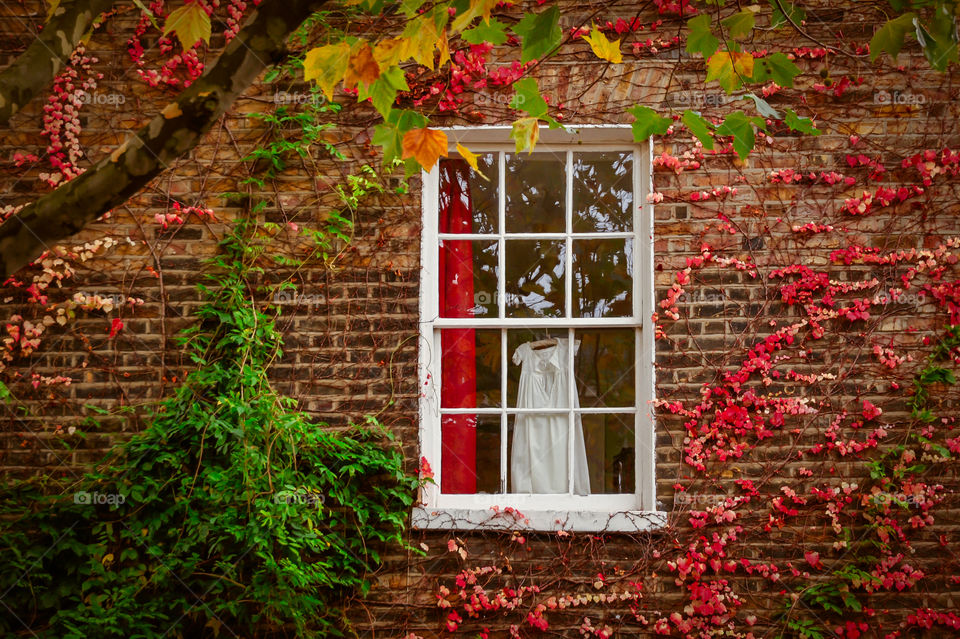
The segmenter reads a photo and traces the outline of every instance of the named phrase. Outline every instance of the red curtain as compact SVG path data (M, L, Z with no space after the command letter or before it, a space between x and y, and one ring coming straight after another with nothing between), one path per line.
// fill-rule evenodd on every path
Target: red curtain
M460 494L474 494L477 488L476 451L477 418L475 414L445 415L442 420L441 490L445 493ZM443 408L476 408L476 346L474 328L443 329L441 338L442 354L442 371L441 394ZM474 299L474 284L472 242L468 240L444 240L439 253L439 295L441 317L473 317ZM472 233L472 206L469 187L469 167L464 160L448 160L440 163L440 190L439 232L444 233Z

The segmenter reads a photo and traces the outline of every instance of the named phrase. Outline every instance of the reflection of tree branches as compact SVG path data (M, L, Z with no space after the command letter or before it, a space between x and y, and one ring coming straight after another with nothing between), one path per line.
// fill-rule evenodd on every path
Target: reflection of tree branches
M563 315L565 293L563 280L564 274L564 246L561 241L547 240L513 240L506 242L506 277L505 288L508 295L508 315L516 317L542 316L546 317ZM539 296L539 301L532 296Z
M592 152L590 153L575 153L573 157L574 189L573 200L574 206L573 232L626 231L632 230L632 205L633 201L632 178L632 154L627 152Z

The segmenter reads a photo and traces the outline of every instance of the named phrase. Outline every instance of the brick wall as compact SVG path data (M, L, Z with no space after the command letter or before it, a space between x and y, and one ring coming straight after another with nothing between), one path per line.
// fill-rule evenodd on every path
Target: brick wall
M866 463L884 451L804 453L827 440L828 427L842 410L856 413L864 399L882 408L889 441L899 442L911 428L906 389L930 349L921 339L938 340L950 315L930 299L873 308L869 320L826 319L822 338L804 326L782 367L819 379L750 381L757 394L806 395L820 414L793 416L763 439L742 434L749 446L741 458L709 460L701 472L685 463L688 418L660 409L657 421L657 498L671 514L668 528L655 533L586 535L455 533L466 558L447 550L454 533L411 532L410 544L426 553L390 552L368 597L351 602L350 615L361 637L441 636L449 610L437 608L439 585L456 591L455 578L462 569L494 565L501 573L479 579L488 588L538 586L517 609L466 621L460 633L508 636L511 623L531 634L526 615L551 597L581 596L576 605L547 612L552 632L580 637L585 616L626 636L652 633L656 621L676 612L690 619L689 579L678 585L675 563L695 544L702 545L740 525L739 537L727 546L731 560L776 564L783 577L779 582L742 568L703 577L704 584L726 580L742 605L730 604L736 632L765 636L784 624L780 613L808 584L829 582L831 569L850 563L850 549L835 548L826 504L811 497L812 486L872 483ZM924 150L960 147L955 76L930 71L918 50L907 49L900 70L858 56L800 57L798 85L767 98L773 107L816 116L823 135L805 137L776 126L747 161L707 154L695 170L655 169L654 186L665 198L655 207L656 299L663 299L690 258L703 257L704 242L715 255L756 264L757 274L714 262L693 269L676 321L661 316L665 337L657 340L657 397L693 407L705 386L722 387L722 374L739 368L752 347L779 329L808 317L801 306L784 304L777 269L800 263L847 284L877 278L878 285L837 295L840 306L896 286L908 265L846 265L830 259L831 252L857 244L892 251L937 247L958 233L957 180L944 178L913 200L856 217L844 212L845 201L870 188L920 183L900 161ZM139 430L145 407L171 389L187 370L174 339L198 305L203 259L213 255L225 221L249 210L226 196L250 170L241 160L266 139L267 131L250 113L271 111L277 86L257 86L248 93L196 151L109 218L86 229L72 244L106 236L118 239L118 246L81 266L48 303L82 292L140 297L143 305L111 314L79 312L75 321L48 329L36 353L15 360L3 374L13 393L0 435L0 463L8 476L77 474L117 441ZM368 197L356 213L353 239L331 266L317 262L293 275L301 299L282 303L286 353L272 370L276 384L312 416L335 427L374 413L397 434L413 470L417 459L417 361L420 209L418 180L413 178L409 194ZM582 42L571 44L532 72L568 123L627 123L625 109L639 102L663 111L690 107L717 117L748 102L729 103L716 85L703 86L703 64L671 42L682 22L649 6L563 3L565 27L638 16L645 25L662 18L661 28L628 36L623 65L599 62ZM909 563L927 575L909 589L857 596L876 613L832 615L800 599L786 617L813 619L831 630L847 619L863 620L878 637L893 631L917 608L955 609L960 561L951 547L957 533L956 465L942 465L936 477L946 487L933 524L910 532ZM329 138L351 159L337 163L322 153L289 166L275 183L277 204L265 214L270 221L317 226L338 202L332 187L363 162L377 162L369 143L372 110L345 103ZM84 149L94 160L163 104L164 95L137 82L126 63L123 44L134 20L121 15L87 47L104 76L97 90L125 96L121 107L94 105L82 115ZM868 41L881 17L873 8L849 2L809 10L805 29L810 38L773 36L751 48L781 50ZM2 206L21 203L46 190L37 167L27 170L13 166L14 151L42 153L40 102L17 116L2 159ZM741 480L753 480L764 497L735 507L737 522L693 527L689 504L677 503L678 484L690 495L744 495ZM465 95L459 115L438 115L435 124L510 122L502 92L483 89ZM38 25L42 10L31 4L3 8L0 31L5 51L19 51L29 39L23 24ZM219 220L161 229L153 216L168 212L169 197L213 208ZM772 183L770 172L783 169L845 174L856 184ZM42 305L28 303L21 289L5 288L4 317L42 318ZM653 154L695 152L688 135L678 133L657 141ZM783 486L810 500L779 521L773 498L784 495ZM868 167L850 167L848 155L881 158L888 172L871 182ZM940 415L951 417L957 393L946 387L934 395ZM915 359L891 368L874 354L875 345ZM698 202L690 194L725 186L737 187L736 195ZM863 441L873 424L853 428L847 418L838 438ZM33 375L71 377L70 386L32 387ZM864 520L842 520L854 539L873 534ZM884 104L880 92L923 97L912 104ZM792 228L809 223L833 225L833 231L805 234ZM94 427L85 404L112 411ZM120 316L126 326L115 339L108 336L110 318ZM804 563L809 549L818 551L826 570ZM629 53L649 36L658 50ZM958 279L947 258L940 282ZM845 77L853 84L843 92L833 90Z

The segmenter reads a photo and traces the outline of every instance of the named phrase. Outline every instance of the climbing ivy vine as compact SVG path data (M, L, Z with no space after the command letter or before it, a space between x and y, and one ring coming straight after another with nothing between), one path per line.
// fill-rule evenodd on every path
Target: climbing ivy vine
M198 324L182 333L181 342L196 367L173 396L158 404L148 427L80 481L63 486L50 479L21 482L8 489L0 532L5 560L0 582L5 602L17 615L0 615L0 626L6 635L30 627L36 636L50 638L216 636L222 624L256 638L290 627L298 637L338 636L346 626L336 602L343 593L368 589L367 573L378 564L385 544L400 544L417 482L404 472L402 455L387 432L373 418L342 433L330 432L297 411L294 401L275 392L268 379L269 367L283 352L274 314L254 302L269 234L253 221L241 221L223 241L206 284L200 288L206 302L197 311Z

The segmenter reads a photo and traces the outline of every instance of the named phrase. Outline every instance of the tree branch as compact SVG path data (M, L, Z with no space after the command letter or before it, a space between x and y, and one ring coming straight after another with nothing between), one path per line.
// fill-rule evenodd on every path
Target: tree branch
M266 67L280 61L286 54L286 39L303 21L324 4L326 0L264 0L254 15L209 69L147 125L110 154L81 175L27 206L0 225L0 281L4 280L56 242L72 235L89 223L133 196L178 158L192 150L210 128L227 110L238 96L249 87Z
M114 4L114 0L62 0L37 37L15 61L0 73L0 125L6 125L11 117L34 98L62 69L83 37L89 30L94 20Z

